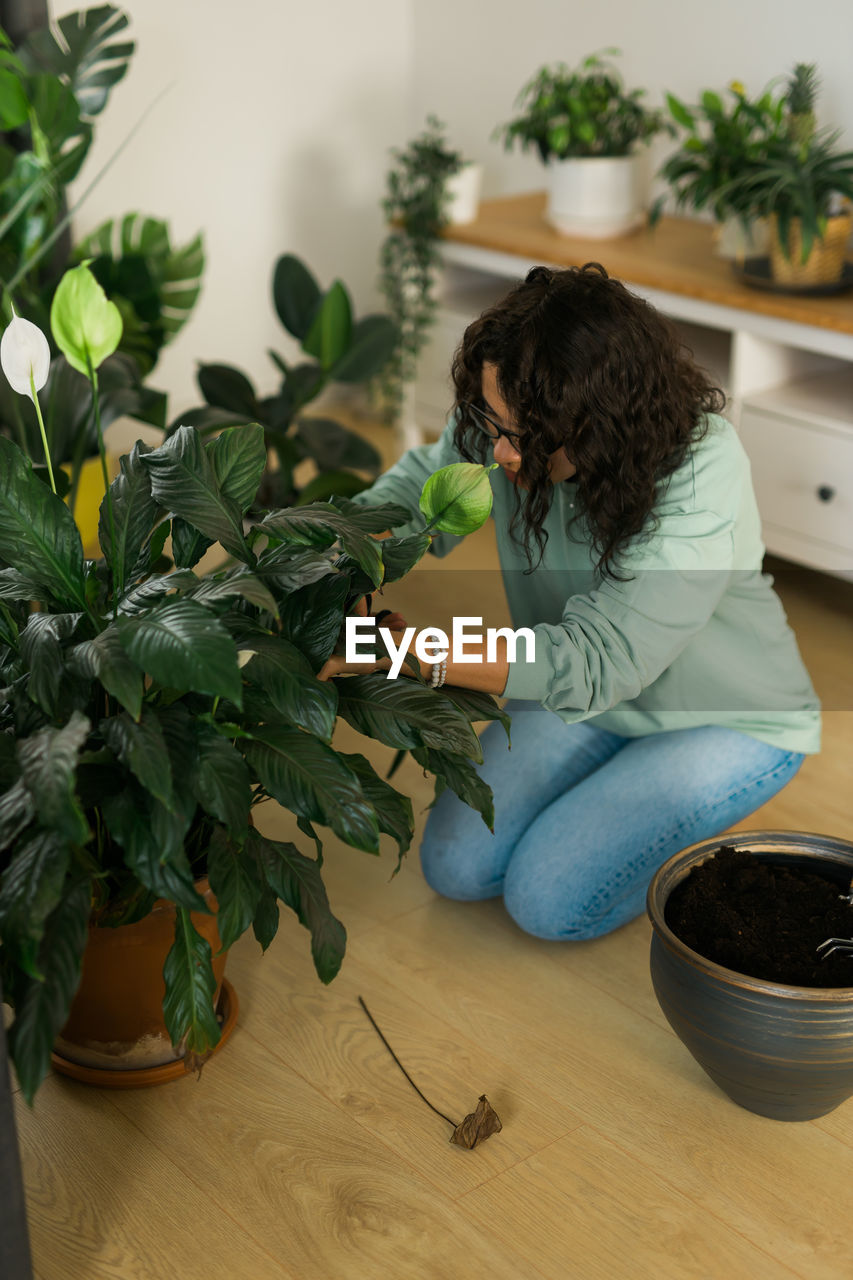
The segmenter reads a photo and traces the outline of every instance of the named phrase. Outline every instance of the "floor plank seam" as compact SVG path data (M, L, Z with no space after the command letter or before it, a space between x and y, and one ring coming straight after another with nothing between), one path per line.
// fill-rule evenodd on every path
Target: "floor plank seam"
M580 1121L578 1124L545 1143L540 1147L515 1161L503 1169L497 1171L475 1187L470 1188L453 1198L458 1203L474 1192L478 1192L514 1170L525 1164L534 1158L539 1156L571 1134L577 1133L579 1129L589 1127L585 1121Z
M671 1191L687 1200L698 1210L726 1230L735 1235L778 1265L784 1268L786 1273L800 1280L813 1280L793 1270L788 1263L745 1235L741 1230L699 1201L677 1184L670 1181L657 1165L648 1163L636 1152L627 1150L617 1141L590 1121L586 1126L604 1142L616 1149L626 1158L636 1163L657 1178Z
M284 1266L282 1262L270 1252L264 1241L260 1239L232 1214L225 1205L218 1201L213 1189L208 1185L202 1185L185 1170L160 1143L148 1135L142 1127L120 1107L118 1099L114 1098L110 1091L99 1089L98 1092L103 1102L110 1104L118 1111L124 1121L129 1124L159 1151L161 1155L175 1168L179 1176L192 1184L205 1197L217 1205L219 1212L232 1223L237 1230L251 1239L266 1256L279 1268L283 1280L301 1280L298 1276Z

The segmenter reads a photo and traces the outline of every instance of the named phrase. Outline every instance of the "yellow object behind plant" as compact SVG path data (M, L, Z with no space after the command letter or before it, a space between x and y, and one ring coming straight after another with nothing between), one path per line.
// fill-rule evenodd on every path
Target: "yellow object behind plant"
M99 508L105 493L100 457L94 456L85 460L81 469L78 488L73 513L83 542L84 554L87 558L98 558L101 553L98 537ZM107 453L107 467L110 481L118 474L118 465L116 457ZM66 464L63 468L70 476L70 466ZM70 504L68 495L66 502Z

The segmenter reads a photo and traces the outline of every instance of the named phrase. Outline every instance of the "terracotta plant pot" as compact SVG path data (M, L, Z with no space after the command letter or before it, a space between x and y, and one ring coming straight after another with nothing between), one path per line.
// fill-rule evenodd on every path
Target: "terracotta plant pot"
M172 1079L185 1074L183 1056L174 1050L163 1019L162 1004L165 991L163 965L173 942L176 912L174 903L159 899L150 913L137 923L113 928L91 925L83 962L81 982L72 1004L68 1020L56 1042L53 1063L57 1070L86 1082L120 1088ZM210 943L217 986L213 1006L225 1014L229 1034L236 1017L237 1005L233 991L227 983L227 1009L221 1008L226 955L216 956L221 944L215 915L191 914L194 927ZM205 879L195 886L215 912L216 900ZM217 1049L226 1039L225 1028Z
M775 216L771 217L770 240L770 254L772 274L775 281L780 284L788 284L800 287L814 285L837 283L841 280L853 218L849 212L828 218L824 237L815 240L806 262L802 262L802 241L800 219L792 219L787 247L791 257L786 257L779 239L778 224Z
M812 987L786 986L740 974L704 958L676 937L664 920L667 901L674 888L721 846L720 838L687 848L664 863L650 883L646 905L653 928L650 962L653 987L669 1024L711 1079L734 1101L752 1112L782 1120L809 1120L828 1113L853 1094L853 987ZM810 867L822 862L837 865L839 886L846 886L853 874L853 843L832 837L799 832L757 831L725 836L725 844L778 864Z

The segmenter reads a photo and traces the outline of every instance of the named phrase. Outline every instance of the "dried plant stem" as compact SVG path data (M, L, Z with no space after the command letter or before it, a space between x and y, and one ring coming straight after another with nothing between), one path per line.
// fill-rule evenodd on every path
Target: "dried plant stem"
M390 1045L373 1018L361 996L358 996L358 1000L371 1023L395 1062L418 1095L435 1113L456 1129L458 1124L438 1110L425 1096L411 1078L400 1062Z

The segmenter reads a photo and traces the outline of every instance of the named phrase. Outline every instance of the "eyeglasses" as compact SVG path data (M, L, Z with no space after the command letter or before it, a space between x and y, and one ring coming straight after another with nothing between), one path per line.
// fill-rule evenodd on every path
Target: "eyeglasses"
M500 437L506 438L515 451L521 452L523 437L517 433L509 431L502 426L482 408L480 404L472 402L460 402L460 408L469 413L473 423L493 444Z

